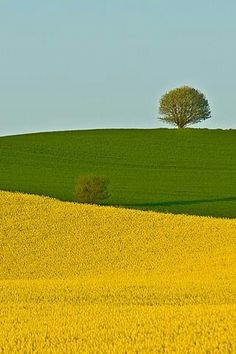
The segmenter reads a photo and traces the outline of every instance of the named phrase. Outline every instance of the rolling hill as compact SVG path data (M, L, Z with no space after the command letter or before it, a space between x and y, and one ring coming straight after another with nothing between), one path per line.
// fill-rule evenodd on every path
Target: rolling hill
M107 204L133 208L165 212L215 216L220 217L236 217L236 130L185 129L181 130L169 129L139 130L126 129L120 130L69 131L63 132L42 133L14 136L0 137L0 190L17 191L54 197L63 200L74 201L74 187L76 179L80 174L93 173L110 177L111 197Z

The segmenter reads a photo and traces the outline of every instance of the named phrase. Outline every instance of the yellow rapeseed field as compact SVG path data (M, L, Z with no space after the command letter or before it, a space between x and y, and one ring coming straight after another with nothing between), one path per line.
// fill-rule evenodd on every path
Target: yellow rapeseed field
M213 354L236 353L236 230L236 220L218 219L203 217L163 214L114 208L74 204L43 197L4 192L0 192L0 353L99 353L103 354L124 353L180 353Z

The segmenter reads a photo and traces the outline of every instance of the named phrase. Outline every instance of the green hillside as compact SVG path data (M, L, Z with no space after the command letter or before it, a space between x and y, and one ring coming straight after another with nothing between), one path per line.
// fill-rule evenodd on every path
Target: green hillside
M181 213L229 217L236 217L236 130L176 129L134 130L109 130L75 131L44 133L4 137L0 137L0 190L18 191L50 196L65 200L73 200L74 185L78 174L93 173L110 177L111 184L111 197L108 204L175 213Z

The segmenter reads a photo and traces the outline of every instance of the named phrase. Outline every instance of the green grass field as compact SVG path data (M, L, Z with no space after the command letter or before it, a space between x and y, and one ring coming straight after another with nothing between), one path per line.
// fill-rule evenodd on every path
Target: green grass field
M176 129L134 130L115 130L71 131L63 132L43 133L4 137L0 137L0 189L4 190L24 192L50 196L65 200L74 200L74 187L77 176L81 174L93 173L109 177L111 196L107 204L166 212L227 217L236 217L236 130Z

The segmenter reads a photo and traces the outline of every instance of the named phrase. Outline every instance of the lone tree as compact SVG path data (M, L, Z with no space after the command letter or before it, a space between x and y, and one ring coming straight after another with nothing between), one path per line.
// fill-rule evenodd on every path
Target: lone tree
M83 175L78 178L78 179L75 190L75 197L78 201L82 203L95 204L100 202L108 198L109 196L108 190L109 180L105 178L93 175Z
M193 88L185 86L170 91L163 95L160 101L160 106L159 110L161 115L160 119L165 122L176 126L179 128L183 128L189 125L198 123L211 117L211 113L208 101L202 92Z

